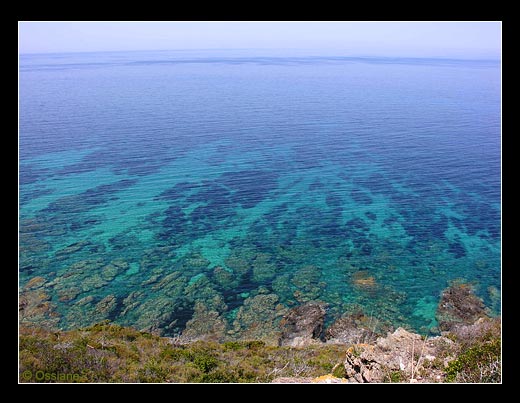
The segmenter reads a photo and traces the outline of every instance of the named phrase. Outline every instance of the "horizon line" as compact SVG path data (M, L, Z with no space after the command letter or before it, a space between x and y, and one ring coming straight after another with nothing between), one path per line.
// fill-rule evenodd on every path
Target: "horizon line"
M190 48L188 49L145 49L123 50L103 50L81 51L64 51L42 52L18 52L18 56L35 56L81 54L135 53L154 52L184 52L217 51L263 51L267 52L272 51L283 51L316 52L320 49L285 48ZM424 55L412 55L402 54L398 55L372 54L346 54L339 50L320 54L292 55L284 56L254 55L249 57L308 57L339 57L368 58L425 59L459 60L470 61L501 61L501 55L490 57L462 56L464 55L454 56Z

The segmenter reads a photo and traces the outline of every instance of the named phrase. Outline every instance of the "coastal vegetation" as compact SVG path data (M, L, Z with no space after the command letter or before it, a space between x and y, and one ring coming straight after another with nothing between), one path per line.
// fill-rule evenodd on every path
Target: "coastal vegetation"
M501 317L489 317L480 301L466 284L454 284L442 294L437 313L440 326L447 329L436 336L423 336L404 329L379 329L371 323L378 323L359 314L344 316L325 329L326 308L318 302L309 302L292 309L282 318L277 340L264 341L259 339L218 341L204 335L187 332L173 337L166 337L118 325L106 320L91 326L67 331L47 329L37 325L22 325L20 329L19 350L19 374L21 382L49 382L212 383L332 383L341 382L354 383L479 382L492 383L501 382Z

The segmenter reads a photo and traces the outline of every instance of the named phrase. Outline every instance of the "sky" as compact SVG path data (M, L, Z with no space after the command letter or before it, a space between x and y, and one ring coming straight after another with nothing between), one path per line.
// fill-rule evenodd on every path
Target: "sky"
M201 22L39 22L20 21L19 26L19 50L21 54L34 53L88 52L103 51L158 50L235 49L256 49L265 52L271 51L294 50L317 55L419 57L473 58L501 58L501 22L315 22L285 22L281 21L261 22L223 21Z

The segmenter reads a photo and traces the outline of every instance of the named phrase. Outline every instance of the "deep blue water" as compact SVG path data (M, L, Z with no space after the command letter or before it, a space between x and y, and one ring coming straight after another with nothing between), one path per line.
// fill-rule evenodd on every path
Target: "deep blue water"
M310 300L327 301L329 322L343 313L360 310L394 326L407 326L422 332L435 332L435 310L442 290L457 278L471 283L493 312L499 314L501 273L500 62L459 60L235 55L200 52L124 52L91 54L21 55L19 79L20 107L19 160L20 286L38 275L46 280L37 291L45 293L46 311L25 319L68 329L106 320L169 334L206 331L208 325L227 337L256 337L276 326L284 310Z

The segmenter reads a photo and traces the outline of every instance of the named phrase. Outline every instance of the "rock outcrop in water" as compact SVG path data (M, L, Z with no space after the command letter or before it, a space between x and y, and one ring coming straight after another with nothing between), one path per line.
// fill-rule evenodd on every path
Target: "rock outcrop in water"
M313 302L309 302L292 309L284 317L281 322L282 334L280 340L280 346L300 347L319 341L322 335L324 320L326 312L325 308L325 304Z
M487 316L487 311L482 299L475 295L472 288L469 284L453 284L443 292L437 309L436 316L441 331L451 331L458 327L472 324L481 317Z
M375 340L377 336L383 333L381 329L382 325L376 318L367 316L361 311L350 314L345 314L328 327L325 333L325 340L329 343L343 344L364 343Z

